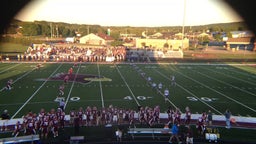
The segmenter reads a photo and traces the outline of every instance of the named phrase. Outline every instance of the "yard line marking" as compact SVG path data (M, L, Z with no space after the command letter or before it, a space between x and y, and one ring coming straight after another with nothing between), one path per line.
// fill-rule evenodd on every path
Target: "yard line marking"
M30 71L29 71L24 74L13 81L13 84L16 83L16 82L30 73L34 71L33 70L35 70L37 68L34 68ZM1 93L5 88L4 86L0 91Z
M248 67L251 69L246 69L246 72L244 72L245 71L242 66L244 66L244 65L241 66L233 66L236 68L243 71L243 72L238 71L231 71L233 72L244 75L249 76L253 78L256 78L256 76L252 76L254 73L255 75L255 70L253 69L256 69L251 66ZM245 65L245 67L246 66L248 65Z
M132 95L134 99L138 106L140 106L140 105L134 94L130 88L128 84L123 76L118 68L119 67L115 64L114 64L116 69L117 69L118 72L121 77L126 85L128 89Z
M234 88L244 92L248 94L252 94L250 95L256 96L255 94L248 91L240 88L231 84L225 82L214 78L202 73L197 71L197 73L198 73L210 79L212 79L219 82L230 86Z
M252 108L251 108L248 106L230 97L212 88L194 79L189 77L178 71L176 72L191 80L206 87L207 88L223 96L237 103L237 104L241 104L239 105L243 106L248 109L253 110L251 111L256 112L256 110Z
M106 107L104 105L104 100L102 88L102 84L100 80L99 82L100 88L101 98L102 104L102 108ZM101 76L99 68L99 64L97 62L98 74L99 78Z
M218 113L222 115L223 113L218 110L212 106L207 103L203 101L198 97L194 94L188 90L184 88L184 87L180 85L176 82L176 85L191 95L197 98L198 100L206 105ZM156 70L154 70L164 77L169 80L172 80L170 78L160 72Z
M238 71L234 70L236 71L232 71L228 69L227 71L229 71L240 74L240 75L249 76L249 77L254 79L255 77L256 79L256 76L254 76L254 73L248 74L251 72L249 71L245 71L248 73ZM240 69L238 70L242 70L244 69ZM240 67L235 67L238 68Z
M236 77L234 77L230 75L225 74L220 72L209 69L201 67L204 69L217 73L221 74L225 76L230 77L237 80L250 84L255 86L256 84L255 84L252 82L247 81Z
M22 64L23 63L19 63L15 65L8 68L4 70L0 71L0 74L4 72L8 71L8 70L18 66Z
M55 72L62 66L62 62L60 66L59 64L59 68L58 66L57 69L45 80L42 84L30 97L18 110L11 118L12 119L16 116L27 103L33 98L44 85L48 82L49 78L53 76L55 74L53 73L57 73Z
M74 78L71 86L69 91L68 96L65 103L64 108L65 109L68 102L73 88L75 83L75 81L77 77L77 75L81 67L81 63L80 62L78 69L77 70Z

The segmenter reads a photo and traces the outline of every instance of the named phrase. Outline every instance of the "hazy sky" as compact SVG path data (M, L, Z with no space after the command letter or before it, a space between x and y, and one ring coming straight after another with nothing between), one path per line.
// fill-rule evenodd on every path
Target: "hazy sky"
M222 23L242 21L242 19L228 6L221 0L34 0L26 6L16 17L18 19L24 21L44 20L46 21L61 22L81 24L97 24L103 26L174 26L179 26L183 25L183 18L185 18L184 22L185 26L201 25L217 23ZM185 15L184 14L184 7L186 8Z

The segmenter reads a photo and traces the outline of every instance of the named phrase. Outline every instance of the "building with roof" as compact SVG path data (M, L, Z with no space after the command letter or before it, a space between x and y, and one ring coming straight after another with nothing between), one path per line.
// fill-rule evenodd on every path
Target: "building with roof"
M100 46L107 45L111 45L109 44L115 40L110 36L106 34L103 33L97 34L90 33L90 34L80 37L79 42L79 43L83 44L92 45L102 45Z
M252 37L242 37L238 38L228 38L226 42L226 46L227 50L233 49L236 48L236 50L242 49L251 50L255 51L255 47L256 47L255 43L255 39Z
M148 47L152 48L161 49L166 48L172 50L187 49L189 46L189 39L185 38L184 40L176 39L147 39L140 38L136 39L136 47L139 48Z

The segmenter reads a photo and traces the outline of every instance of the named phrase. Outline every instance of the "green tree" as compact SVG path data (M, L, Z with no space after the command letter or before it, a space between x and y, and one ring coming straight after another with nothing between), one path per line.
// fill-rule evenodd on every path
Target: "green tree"
M38 24L30 23L24 23L22 26L22 30L21 31L23 35L28 36L36 36L40 34L41 30L40 26Z

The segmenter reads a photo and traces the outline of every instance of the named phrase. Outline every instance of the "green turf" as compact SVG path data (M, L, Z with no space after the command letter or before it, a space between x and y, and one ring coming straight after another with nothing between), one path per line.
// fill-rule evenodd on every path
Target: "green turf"
M92 81L88 83L84 83L69 82L66 86L64 96L67 102L66 108L68 112L70 109L89 106L106 107L111 104L118 107L129 108L135 109L140 105L153 107L160 104L162 112L166 110L168 106L179 107L183 112L186 106L190 106L193 113L200 113L204 110L212 109L215 114L222 114L228 107L234 115L251 116L256 116L255 108L256 104L253 102L256 98L256 79L255 75L256 67L248 65L185 65L159 64L152 64L150 65L138 64L134 66L127 64L88 64L84 63L74 68L74 74L94 75L96 76L100 75L111 81ZM58 88L63 82L62 80L58 81L41 81L53 76L59 73L66 73L73 64L47 64L46 62L40 70L32 70L37 65L34 63L14 63L10 64L2 63L0 70L1 87L4 87L8 79L12 79L16 82L13 83L14 89L10 91L1 91L0 106L1 110L8 109L12 116L18 111L15 117L20 117L30 109L37 111L42 107L48 109L57 107L59 104L54 101L58 93ZM152 88L134 67L146 73L146 77L151 76L155 83L163 82L163 89L168 88L170 91L170 102L164 104L164 99L162 95ZM177 86L172 86L170 82L170 75L176 75ZM73 97L79 97L80 101L69 101Z
M88 106L97 106L98 108L107 107L111 104L120 108L137 110L138 105L152 107L159 105L163 113L170 106L180 108L183 113L186 106L191 108L192 113L199 113L210 109L216 114L223 114L227 108L230 109L233 115L249 116L256 117L256 69L255 65L229 65L201 64L115 64L111 63L107 64L96 64L82 63L74 68L74 75L82 74L87 75L103 76L105 81L94 80L88 83L78 83L72 81L65 85L65 92L64 96L67 103L66 108L67 113L72 109L77 109L80 107L86 108ZM0 63L0 81L1 87L4 87L8 79L14 79L13 89L10 91L1 91L0 102L0 110L8 109L10 114L14 118L19 118L31 110L37 113L42 107L48 111L52 108L58 108L58 103L54 101L58 93L58 88L63 82L63 80L57 81L47 81L47 79L59 73L67 73L69 68L74 65L70 63L44 63L40 70L34 69L37 63ZM164 88L170 89L170 101L165 104L163 95L152 88L141 75L140 72L145 72L146 76L152 77L152 80L157 83L162 82ZM251 131L237 130L231 130L236 135L229 135L227 130L223 129L225 138L230 139L236 139L253 141ZM176 75L177 86L172 86L170 80L170 75ZM79 97L79 101L71 101L75 97ZM241 131L244 132L241 137L238 137ZM247 136L249 138L242 138Z

